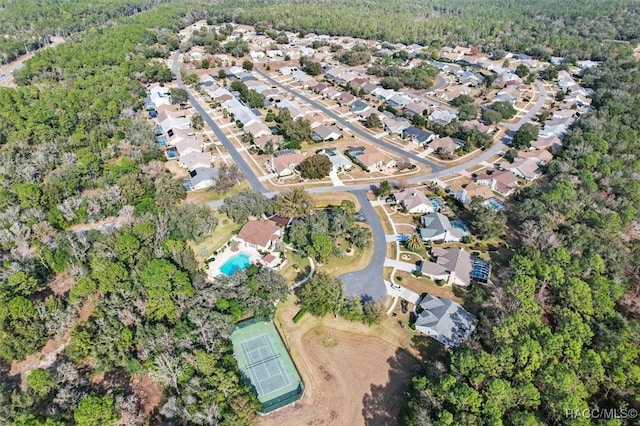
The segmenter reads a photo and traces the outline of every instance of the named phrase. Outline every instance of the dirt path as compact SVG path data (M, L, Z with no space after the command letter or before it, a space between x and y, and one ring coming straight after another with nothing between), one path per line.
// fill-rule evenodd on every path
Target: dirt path
M640 60L640 43L634 50L633 52L634 56L637 60Z
M75 233L83 232L90 230L98 230L102 232L110 230L119 228L125 224L131 222L132 218L126 217L119 217L112 216L100 221L92 223L87 223L77 224L70 227L69 230Z
M13 362L9 373L10 376L21 375L21 383L24 388L28 374L35 369L40 368L46 368L52 365L58 354L64 350L69 342L71 333L77 323L87 321L91 315L95 307L94 300L90 298L85 301L78 313L78 318L75 324L66 331L56 338L50 339L40 351L34 354L29 355L23 360L19 362Z
M285 307L279 311L277 323L290 349L292 357L300 373L305 386L305 395L296 404L261 418L261 425L374 425L386 426L398 424L399 411L403 402L403 393L418 362L418 355L410 346L411 332L407 329L400 329L392 318L386 317L382 324L371 328L331 317L319 320L308 314L297 324L293 324L291 319L297 310L290 299Z
M9 87L14 87L16 86L13 80L12 73L22 67L23 63L27 60L34 56L38 51L49 48L54 47L60 44L65 42L65 38L54 36L51 37L52 43L42 48L32 52L22 55L15 60L7 64L0 65L0 86Z

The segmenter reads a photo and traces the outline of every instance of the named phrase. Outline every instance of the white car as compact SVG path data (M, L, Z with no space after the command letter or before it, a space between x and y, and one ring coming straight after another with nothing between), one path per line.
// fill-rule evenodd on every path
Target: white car
M403 288L400 285L393 283L390 284L391 288L392 288L396 290L400 290Z

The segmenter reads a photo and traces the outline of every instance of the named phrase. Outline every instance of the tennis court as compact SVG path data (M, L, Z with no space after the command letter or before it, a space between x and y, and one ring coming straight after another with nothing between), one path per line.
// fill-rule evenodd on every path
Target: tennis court
M238 324L230 336L238 366L244 377L245 383L253 389L262 404L262 412L267 413L283 407L298 400L302 395L304 388L297 371L273 323L264 321L251 320Z

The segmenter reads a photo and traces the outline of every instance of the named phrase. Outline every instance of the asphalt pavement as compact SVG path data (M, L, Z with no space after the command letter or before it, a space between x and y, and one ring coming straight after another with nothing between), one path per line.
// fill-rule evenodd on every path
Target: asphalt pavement
M268 75L254 68L255 72L263 77L273 85L277 86L291 94L302 99L338 122L343 126L350 129L355 134L368 140L374 144L381 146L390 151L397 153L418 163L428 166L433 171L439 171L444 169L444 167L434 163L407 151L401 147L387 142L374 136L358 127L353 125L329 109L300 92L292 89L282 84Z
M387 292L383 277L383 267L386 256L386 246L385 233L380 220L367 197L367 190L363 190L351 191L357 198L361 206L361 212L371 229L373 236L373 255L371 261L368 266L359 271L344 274L338 277L343 281L345 291L348 295L355 296L360 296L365 300L383 301L387 297Z
M367 197L367 193L373 184L354 185L318 187L308 188L309 193L320 193L346 191L353 193L359 200L361 207L360 214L370 226L373 236L373 257L368 266L361 270L344 274L339 277L344 283L346 294L360 296L364 299L380 301L386 299L387 291L383 277L383 269L386 256L386 236L380 220ZM429 174L412 178L408 182L415 183L436 179L463 170L487 160L505 148L519 127L530 120L542 107L546 99L546 91L542 83L536 82L541 96L531 110L516 123L506 125L508 130L505 136L498 142L478 156L457 166L447 167L438 165L404 151L399 147L378 139L347 122L326 108L302 94L292 90L259 71L255 70L269 81L290 93L301 98L361 136L394 152L398 152L430 167L434 171ZM228 138L202 106L189 94L190 101L225 147L234 161L241 169L253 189L270 197L278 194L265 188ZM180 87L185 89L178 71L179 52L174 55L172 68ZM212 208L219 208L224 201L215 201L206 204Z
M225 134L206 111L191 94L189 90L185 86L182 81L178 68L179 52L176 52L173 57L172 70L176 78L179 87L188 91L190 102L196 111L201 115L203 119L212 130L217 138L222 142L232 159L238 166L243 173L252 188L256 191L263 193L269 192L260 181L235 147Z

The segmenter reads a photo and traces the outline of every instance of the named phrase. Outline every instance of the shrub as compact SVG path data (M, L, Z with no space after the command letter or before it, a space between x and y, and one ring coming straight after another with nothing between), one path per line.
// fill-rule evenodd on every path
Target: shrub
M401 276L397 276L395 279L396 281L401 282L403 278Z

